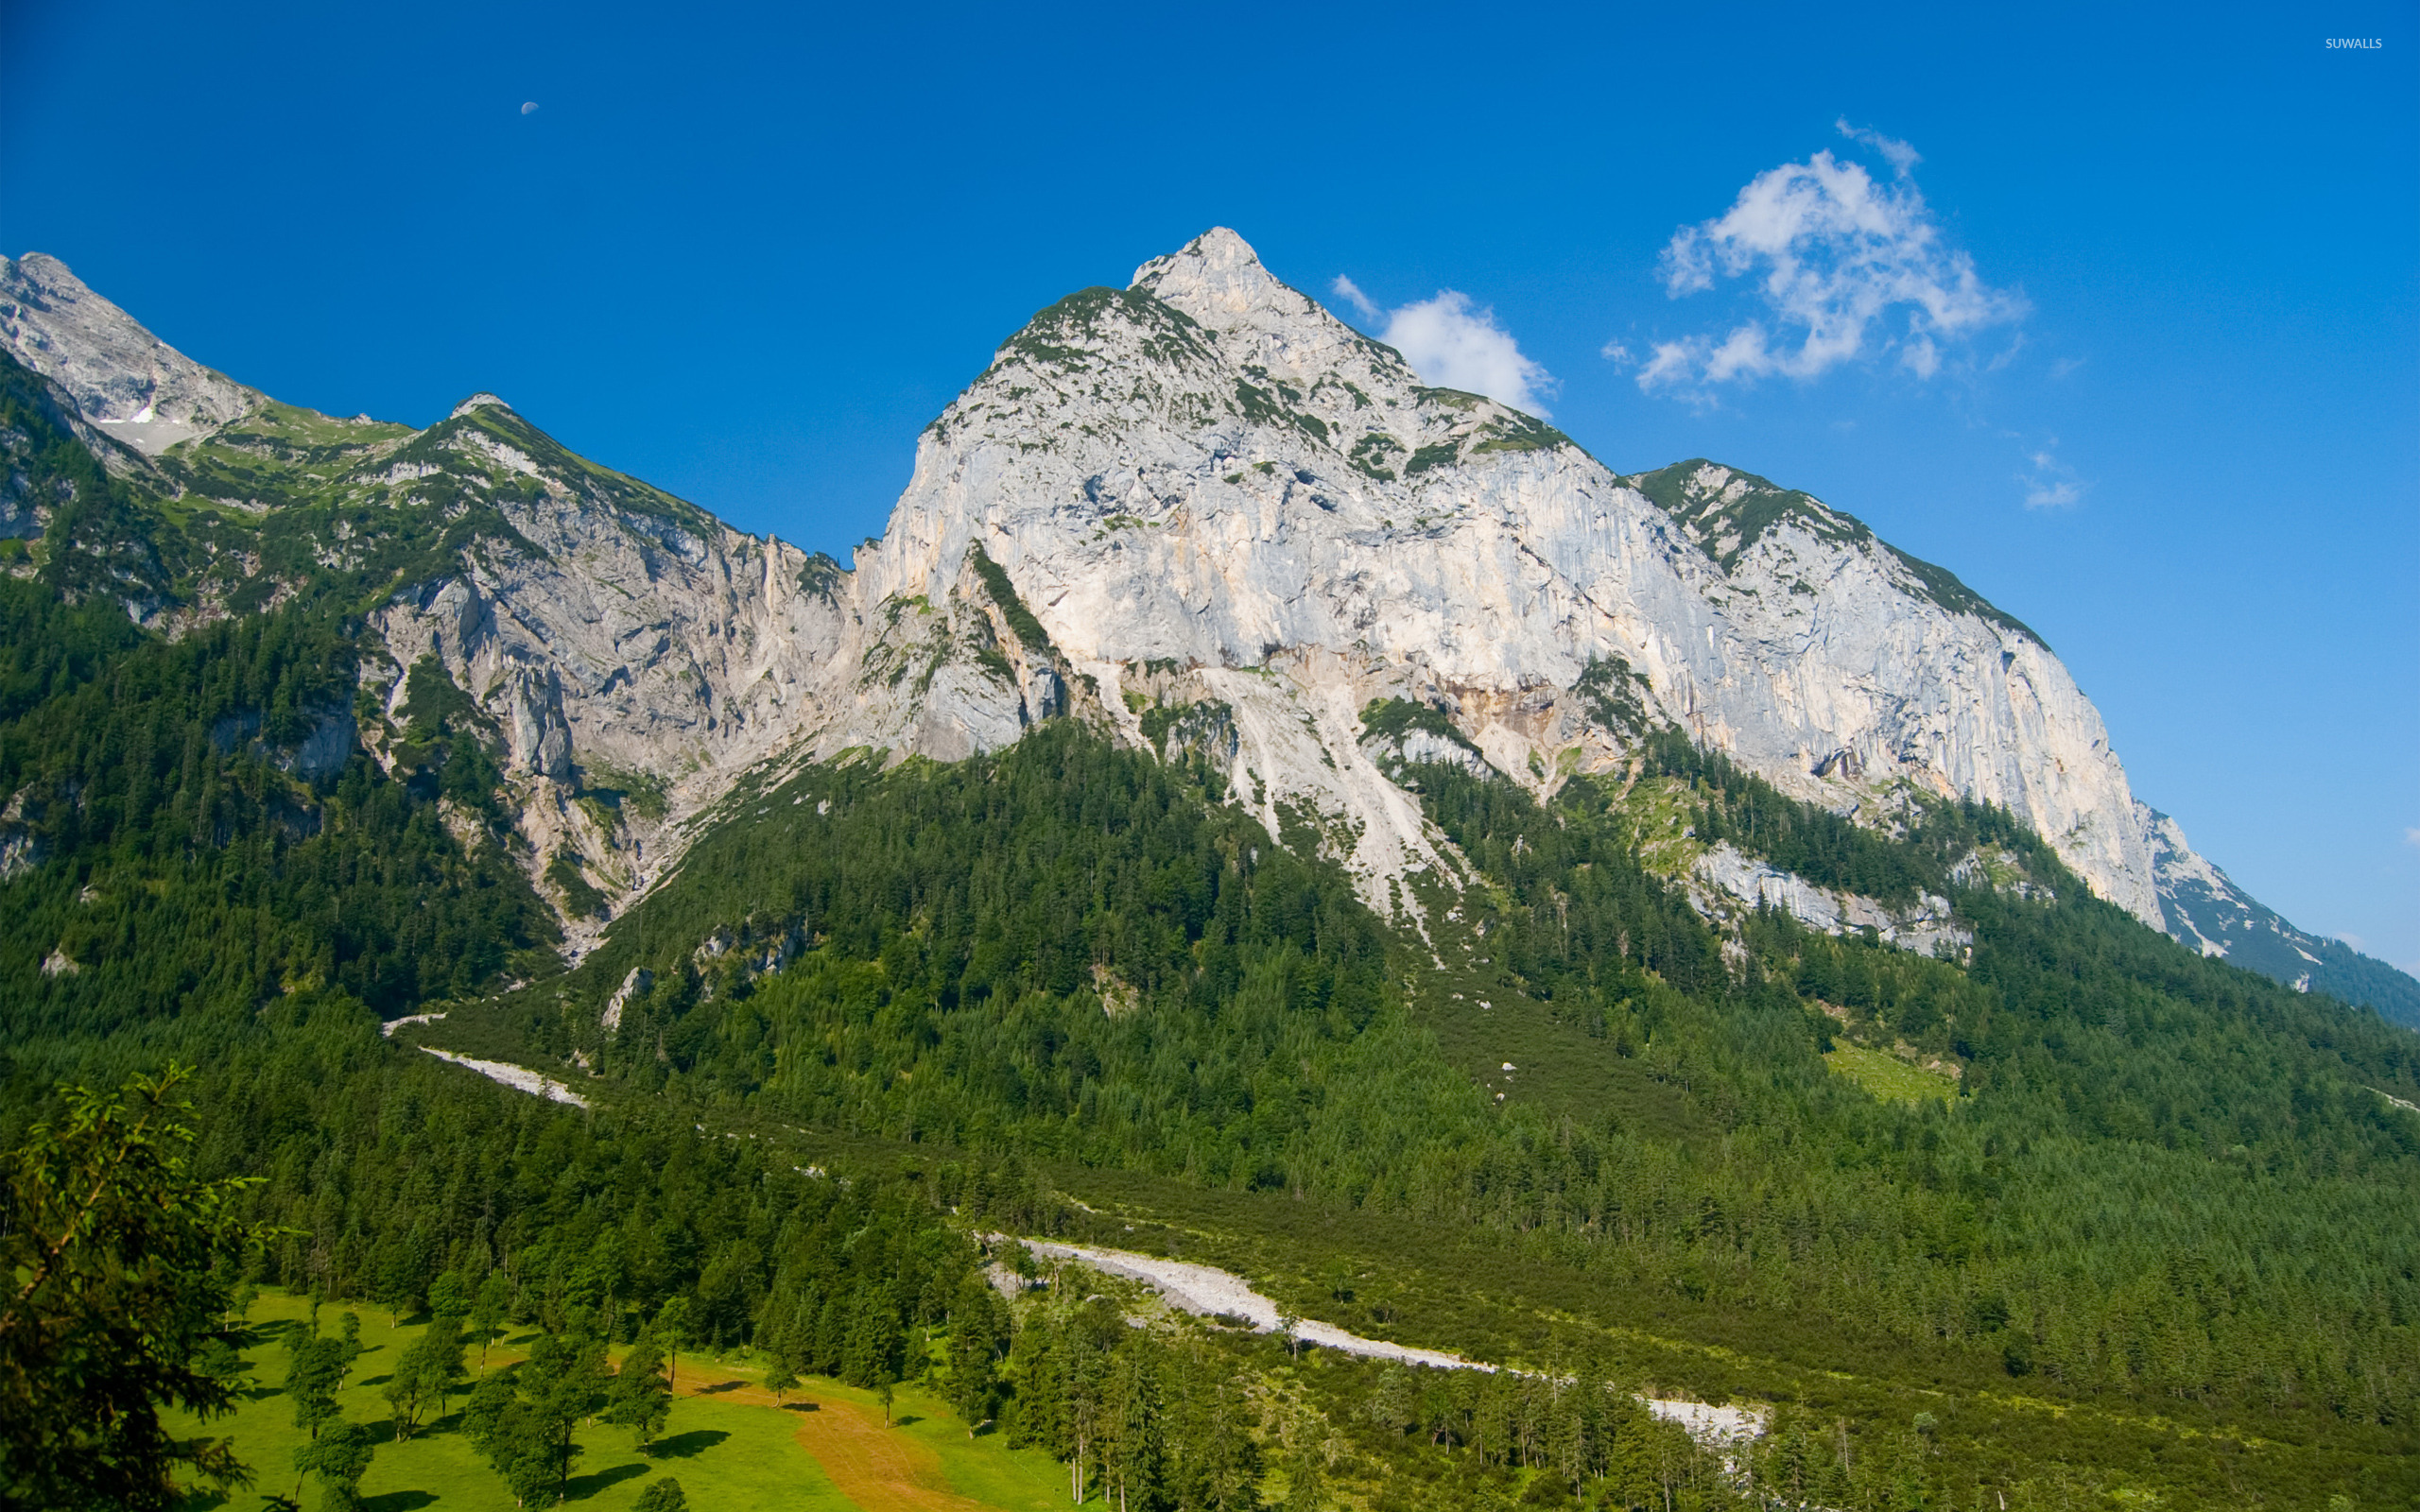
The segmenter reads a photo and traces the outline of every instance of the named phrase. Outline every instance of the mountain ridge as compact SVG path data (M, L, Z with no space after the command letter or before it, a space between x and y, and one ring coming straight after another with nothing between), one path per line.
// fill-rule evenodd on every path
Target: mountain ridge
M891 525L851 566L729 529L705 511L573 456L484 393L424 432L315 417L307 421L387 467L366 492L389 501L452 468L475 471L520 545L458 557L457 568L376 610L386 715L399 713L410 666L432 656L504 727L534 866L562 855L615 911L641 895L739 770L867 747L950 759L1007 745L1038 721L1073 710L1138 744L1152 744L1132 701L1226 707L1236 781L1274 834L1289 802L1316 811L1374 900L1409 873L1456 869L1413 805L1363 751L1362 710L1393 697L1434 708L1494 769L1544 794L1567 772L1619 763L1634 731L1607 726L1581 681L1617 665L1639 721L1674 723L1793 794L1887 826L1902 794L2009 802L2100 891L2176 937L2209 943L2177 896L2207 866L2134 799L2096 713L2037 635L1941 569L1908 557L1822 501L1703 459L1619 477L1547 424L1482 397L1426 387L1399 357L1268 273L1243 240L1220 229L1138 268L1127 288L1082 290L1037 314L926 429ZM269 423L290 411L177 354L49 259L28 256L0 277L0 331L82 419L133 449L120 464L189 499L225 483L205 454L295 450ZM665 816L598 816L579 796L585 767L660 785Z

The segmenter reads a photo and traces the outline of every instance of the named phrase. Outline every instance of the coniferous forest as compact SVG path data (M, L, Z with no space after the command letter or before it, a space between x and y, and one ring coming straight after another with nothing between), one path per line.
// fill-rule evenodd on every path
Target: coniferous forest
M553 1340L416 1431L467 1434L523 1506L559 1495L588 1421L659 1422L641 1385L683 1349L863 1388L925 1382L968 1426L1064 1461L1073 1493L1138 1508L1856 1506L2411 1505L2420 1485L2420 1039L2371 1013L2206 960L2102 902L2006 812L1925 799L1876 829L1806 806L1668 730L1639 738L1627 768L1533 793L1455 763L1412 764L1400 778L1471 867L1465 886L1426 880L1422 930L1371 910L1304 815L1270 834L1195 747L1132 748L1077 717L956 765L860 753L742 782L669 878L566 970L560 919L510 829L497 731L433 662L415 668L385 761L354 738L365 607L423 569L446 531L493 528L474 508L404 514L347 569L301 570L286 600L165 633L134 627L119 600L191 583L221 522L163 508L99 469L9 364L0 411L36 479L66 501L0 582L0 765L9 860L0 910L0 1132L12 1154L6 1235L18 1274L0 1444L18 1504L161 1504L236 1471L202 1448L145 1481L148 1400L209 1414L229 1400L193 1362L248 1343L238 1301L266 1288L440 1329L414 1370L520 1324ZM42 1247L78 1223L68 1176L125 1149L215 1237L180 1293L130 1250L74 1282L84 1300L158 1303L157 1377L71 1420L40 1395L92 1342L22 1321L68 1285ZM1144 1248L1242 1270L1299 1317L1510 1366L1487 1374L1376 1364L1155 1309L1145 1297L1033 1262L1021 1237ZM1923 954L1766 911L1712 923L1652 857L1675 824L1813 881L1889 902L1945 897L1968 942ZM1719 1453L1650 1414L1645 1398L1735 1400L1769 1414L1755 1448ZM423 1045L533 1067L575 1085L585 1108L527 1096L423 1053ZM92 1099L174 1066L188 1070L151 1123ZM353 1428L313 1428L325 1484L344 1487ZM1884 1061L1921 1090L1884 1095L1856 1069Z

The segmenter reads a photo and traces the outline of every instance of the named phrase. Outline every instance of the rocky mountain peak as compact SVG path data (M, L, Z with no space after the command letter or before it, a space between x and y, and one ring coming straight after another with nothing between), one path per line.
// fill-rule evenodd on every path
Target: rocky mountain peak
M1255 323L1255 317L1273 316L1281 319L1303 319L1319 313L1316 303L1271 276L1250 245L1231 230L1216 226L1176 252L1152 259L1137 268L1129 286L1153 295L1214 330L1236 330Z
M59 385L76 404L84 420L149 456L180 441L251 413L267 403L266 396L192 360L164 343L111 301L90 290L61 261L39 251L17 259L0 258L0 338L22 365Z
M1247 242L1233 231L1218 226L1179 250L1138 266L1129 289L1149 295L1226 339L1221 354L1232 364L1316 385L1321 378L1357 378L1366 388L1373 383L1409 394L1420 382L1395 352L1357 334L1313 300L1271 275Z
M491 392L481 391L468 396L454 406L449 415L449 419L460 418L482 409L492 408L513 414L511 406L499 397Z
M1640 730L1672 723L1794 794L1842 810L1886 809L1905 790L2002 803L2024 815L2103 896L2155 919L2149 852L2100 719L2054 657L1946 573L1891 550L1856 521L1802 493L1708 460L1620 478L1543 422L1479 396L1425 387L1403 362L1272 276L1240 236L1219 229L1142 267L1128 289L1086 289L1040 313L925 434L913 477L878 548L859 554L856 612L868 626L918 627L915 656L965 664L967 678L865 713L851 743L922 749L928 726L951 752L1015 738L1036 700L980 670L980 600L1017 602L1071 683L1099 690L1101 716L1146 740L1132 705L1224 711L1233 791L1256 793L1274 833L1280 804L1330 816L1340 852L1376 898L1438 854L1412 806L1364 747L1363 711L1407 700L1435 711L1493 770L1546 793L1572 773L1620 771ZM977 592L967 573L977 557L1000 580Z

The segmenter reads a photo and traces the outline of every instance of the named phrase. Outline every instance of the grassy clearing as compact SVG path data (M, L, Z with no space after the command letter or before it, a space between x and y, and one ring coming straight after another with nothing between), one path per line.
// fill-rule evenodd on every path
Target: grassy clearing
M1921 1069L1891 1054L1862 1047L1843 1044L1823 1057L1832 1072L1848 1077L1878 1098L1914 1103L1927 1098L1948 1099L1954 1096L1956 1083L1948 1076Z
M1695 798L1686 782L1670 777L1641 778L1623 792L1616 806L1637 853L1640 865L1651 873L1668 881L1685 876L1707 848L1696 838L1692 827L1696 815Z
M1037 1512L1064 1503L1063 1470L1040 1451L1010 1451L995 1434L971 1439L936 1396L910 1385L897 1388L894 1427L885 1430L876 1396L816 1378L775 1407L757 1368L684 1354L670 1424L649 1455L635 1452L629 1431L598 1422L583 1430L565 1503L604 1512L629 1507L656 1478L678 1477L692 1507L747 1507L796 1512L881 1512L893 1506L960 1512L971 1505L1007 1512ZM392 1328L384 1311L357 1306L365 1349L338 1400L346 1418L371 1425L379 1441L362 1489L366 1512L511 1512L510 1493L460 1434L461 1394L407 1443L394 1443L382 1390L392 1364L422 1330L412 1321ZM263 1297L251 1314L265 1340L244 1356L254 1385L231 1418L174 1421L172 1432L229 1437L256 1476L253 1486L230 1497L199 1499L192 1506L251 1512L273 1495L295 1495L292 1452L303 1441L283 1385L289 1359L285 1334L308 1314L304 1300L274 1294ZM489 1350L488 1370L521 1359L533 1333L517 1329ZM344 1309L330 1305L320 1314L321 1331L333 1332ZM320 1488L310 1483L300 1491L304 1508L320 1504ZM815 1451L833 1455L843 1490ZM474 1348L468 1362L476 1380L479 1357Z

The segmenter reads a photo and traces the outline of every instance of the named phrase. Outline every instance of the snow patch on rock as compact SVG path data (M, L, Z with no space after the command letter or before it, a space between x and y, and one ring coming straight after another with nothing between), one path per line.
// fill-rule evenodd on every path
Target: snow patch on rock
M35 251L18 259L0 258L0 338L23 366L59 384L87 421L146 455L155 455L176 442L219 427L260 407L267 397L185 357L88 287L57 259Z

